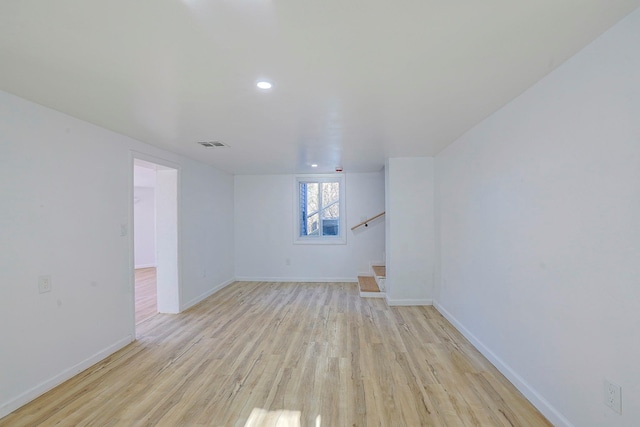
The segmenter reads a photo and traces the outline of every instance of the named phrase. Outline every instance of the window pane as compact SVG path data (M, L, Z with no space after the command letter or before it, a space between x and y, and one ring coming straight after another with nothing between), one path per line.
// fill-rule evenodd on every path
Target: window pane
M318 183L306 183L307 191L307 216L311 215L317 212L319 207L318 189L319 185Z
M330 236L334 236L339 235L339 220L340 219L337 218L333 219L325 219L322 221L323 227L322 226L323 235Z
M319 227L319 215L320 214L316 213L306 218L308 219L307 220L307 235L319 235L320 228Z
M323 206L326 207L335 202L339 200L339 182L333 182L329 183L322 183L322 196Z
M326 236L335 236L339 235L339 182L322 183L322 210L321 214L322 220L322 234Z
M335 219L339 218L339 204L340 203L336 202L327 207L322 210L322 218L325 219Z

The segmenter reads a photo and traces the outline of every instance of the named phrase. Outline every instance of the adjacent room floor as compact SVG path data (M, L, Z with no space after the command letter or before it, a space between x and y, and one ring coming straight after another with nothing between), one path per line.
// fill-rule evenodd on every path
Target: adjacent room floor
M157 314L157 304L156 267L150 268L135 269L135 312L136 324L138 324Z

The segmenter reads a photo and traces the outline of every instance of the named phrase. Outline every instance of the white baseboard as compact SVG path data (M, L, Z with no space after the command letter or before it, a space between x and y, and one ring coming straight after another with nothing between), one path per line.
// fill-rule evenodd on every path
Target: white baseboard
M149 268L156 267L156 264L141 264L139 265L135 265L135 269Z
M97 363L129 344L134 341L133 337L129 335L93 355L88 358L30 389L10 400L0 404L0 418L4 417L17 409L71 378L81 372Z
M357 283L357 277L329 277L331 278L319 277L321 278L315 277L310 278L308 277L251 277L241 276L234 279L237 281L262 282L294 282L317 283L344 282Z
M532 403L554 426L575 427L542 396L508 365L465 327L450 313L436 301L433 306L470 342Z
M391 306L428 306L433 305L432 299L390 299L387 295L386 300L388 305Z
M215 293L229 285L235 281L235 279L230 279L225 281L202 294L188 302L182 305L181 311L184 311L197 304Z

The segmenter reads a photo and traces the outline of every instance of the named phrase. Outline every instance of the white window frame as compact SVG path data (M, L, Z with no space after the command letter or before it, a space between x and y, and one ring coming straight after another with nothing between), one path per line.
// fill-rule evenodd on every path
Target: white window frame
M318 174L314 175L297 175L295 179L294 188L294 244L346 244L346 196L346 191L345 178L344 174ZM322 183L324 182L338 182L339 186L339 234L335 236L301 236L301 231L300 186L301 183Z

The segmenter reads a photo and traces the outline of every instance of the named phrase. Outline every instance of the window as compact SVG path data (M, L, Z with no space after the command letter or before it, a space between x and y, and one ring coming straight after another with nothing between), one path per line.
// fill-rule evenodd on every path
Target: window
M296 182L296 243L346 244L344 225L345 214L344 193L344 175L307 175L297 177Z

